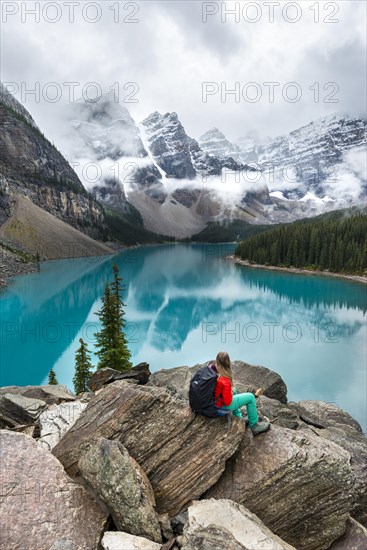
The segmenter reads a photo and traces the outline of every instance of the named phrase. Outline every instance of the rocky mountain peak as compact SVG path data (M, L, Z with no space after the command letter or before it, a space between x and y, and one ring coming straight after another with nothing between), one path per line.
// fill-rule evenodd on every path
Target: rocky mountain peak
M38 128L34 120L30 114L24 106L9 92L2 82L0 82L0 102L7 107L11 109L16 113L22 117L27 123L35 128Z
M177 113L173 112L162 115L158 112L154 112L141 122L144 127L150 150L158 166L166 173L167 177L182 179L186 178L191 179L196 176L196 172L192 160L190 152L190 139L178 118Z
M209 154L212 155L218 156L223 158L227 157L231 157L235 160L240 161L239 156L239 151L238 147L226 139L225 135L221 132L215 127L213 127L199 138L199 144L201 148Z
M74 170L63 156L56 148L41 132L26 109L2 86L2 92L0 104L0 184L3 198L1 206L4 210L7 217L13 215L12 203L18 202L26 195L34 204L56 217L93 237L100 238L105 229L103 209L86 191ZM4 197L8 199L4 205Z
M108 157L114 160L124 157L146 157L147 153L144 147L137 127L127 108L115 99L114 93L110 92L102 96L96 101L90 101L78 100L72 104L70 116L75 133L75 138L78 142L80 148L84 147L98 160Z

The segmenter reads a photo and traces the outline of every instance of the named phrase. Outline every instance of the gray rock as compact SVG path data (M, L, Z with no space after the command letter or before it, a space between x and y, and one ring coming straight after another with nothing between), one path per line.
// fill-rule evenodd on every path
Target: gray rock
M76 484L67 476L58 460L50 453L38 447L35 440L26 435L5 430L0 430L0 477L2 513L0 523L0 547L6 549L46 549L90 550L96 548L105 527L107 516L88 492L82 487Z
M168 513L173 517L191 500L199 497L216 482L224 470L226 462L236 451L244 432L244 423L239 419L233 419L231 432L227 430L226 418L207 419L193 414L187 405L160 388L127 384L123 381L117 381L102 388L88 404L86 408L73 426L62 438L52 451L62 463L69 475L76 476L80 475L78 461L87 448L100 437L118 440L126 447L129 453L141 466L151 482L156 498L158 514Z
M355 520L353 518L349 518L347 525L347 528L345 533L341 538L334 542L330 548L330 550L366 550L367 546L367 529L360 524Z
M184 535L178 538L182 550L217 550L221 549L230 550L248 550L246 547L239 543L229 531L222 528L221 529L212 524L205 528L199 528L189 537Z
M21 425L26 425L33 424L47 405L45 401L31 398L20 395L8 393L5 393L0 396L0 428L14 428Z
M117 531L117 532L108 531L104 533L101 543L104 550L161 550L161 545L142 537L138 537L127 533Z
M12 431L24 434L34 438L38 437L39 433L39 427L34 424L29 424L31 425L19 425L12 429Z
M162 388L166 388L174 395L183 399L188 400L189 388L190 382L193 375L200 366L194 367L182 366L170 369L162 369L152 374L149 381L149 385L157 386Z
M171 525L175 536L184 534L183 533L184 526L186 523L188 519L188 514L187 510L185 511L180 513L175 516L171 519Z
M263 524L259 518L244 507L230 500L219 500L211 499L194 502L188 509L188 521L185 526L183 536L184 545L181 550L214 550L221 548L228 550L290 550L295 549L275 535Z
M291 429L297 429L300 425L300 421L298 416L296 412L287 406L276 399L272 399L262 395L257 400L257 406L259 414L265 415L273 423L279 426Z
M117 380L136 380L140 384L146 384L148 381L150 376L149 363L143 362L126 371L122 372L109 368L97 369L91 377L89 385L92 391L95 391L107 384Z
M350 454L339 446L318 436L309 429L295 431L273 425L269 431L254 438L247 429L238 451L227 463L225 472L215 486L210 489L205 496L217 498L228 498L242 504L259 517L271 530L298 550L309 549L326 549L345 532L347 519L354 504L354 489L355 479L350 464Z
M40 430L40 437L38 441L38 444L50 451L67 431L75 422L87 405L87 403L79 400L61 403L60 405L53 405L47 410L42 413L39 418Z
M163 538L168 541L174 538L174 535L172 527L169 516L168 514L161 514L158 518Z
M154 494L148 479L143 471L133 458L129 454L122 444L117 441L111 441L101 437L79 459L78 466L82 475L95 495L106 504L111 514L117 529L138 536L143 536L155 542L162 542L161 532L155 508L155 501Z
M49 405L54 403L58 404L64 401L72 401L76 399L76 396L64 385L58 384L60 385L27 386L9 386L0 388L0 396L1 396L7 393L15 394L36 399L40 399L44 401Z

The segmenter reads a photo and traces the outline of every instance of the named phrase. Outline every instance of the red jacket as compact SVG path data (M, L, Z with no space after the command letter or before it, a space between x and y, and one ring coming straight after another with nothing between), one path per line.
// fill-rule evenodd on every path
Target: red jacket
M219 396L219 400L215 402L217 407L228 406L232 403L233 393L230 381L227 377L219 376L217 380L214 395L216 401Z

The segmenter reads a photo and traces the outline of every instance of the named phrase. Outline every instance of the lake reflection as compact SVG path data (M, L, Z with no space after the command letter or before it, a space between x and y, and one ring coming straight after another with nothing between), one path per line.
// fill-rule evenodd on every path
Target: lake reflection
M298 275L241 267L221 260L234 249L232 245L169 245L128 250L117 257L91 258L45 263L38 273L16 279L0 296L2 334L1 353L1 385L41 384L45 382L49 369L54 366L59 382L72 386L75 350L82 335L92 350L98 322L95 312L100 308L105 283L111 279L112 265L117 260L126 285L125 293L127 332L134 363L147 360L153 370L197 363L214 357L220 349L227 350L232 358L263 365L280 373L287 384L289 400L318 399L336 403L357 418L366 430L366 288L361 284L319 276Z

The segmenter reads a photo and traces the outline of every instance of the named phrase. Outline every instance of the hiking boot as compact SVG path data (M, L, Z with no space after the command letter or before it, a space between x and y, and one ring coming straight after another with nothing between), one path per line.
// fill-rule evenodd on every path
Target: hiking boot
M268 421L260 421L262 422L257 422L253 427L252 425L251 430L254 436L255 436L268 430L270 426L270 422Z
M255 398L257 398L264 394L264 388L261 387L259 388L254 392Z

